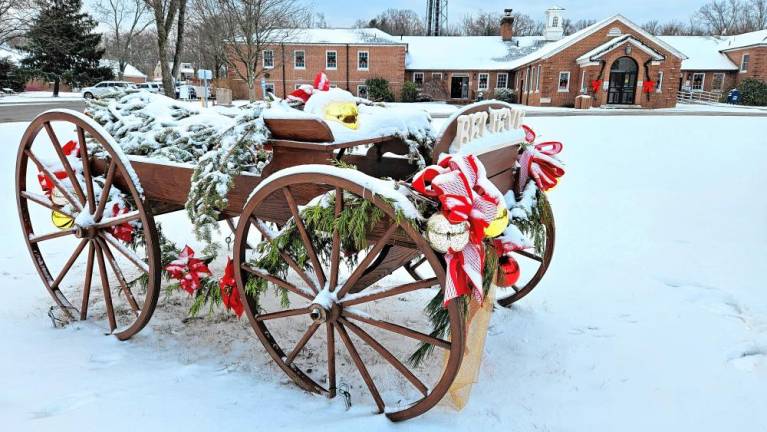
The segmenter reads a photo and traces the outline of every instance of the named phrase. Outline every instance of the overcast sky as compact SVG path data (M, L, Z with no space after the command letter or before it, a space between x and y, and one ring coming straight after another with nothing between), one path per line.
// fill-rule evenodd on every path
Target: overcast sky
M477 12L478 7L486 11L500 11L510 7L517 11L531 16L536 19L542 19L544 10L550 6L557 5L566 9L566 17L576 20L581 19L600 19L619 13L640 24L653 19L663 22L673 19L687 22L691 14L703 4L706 0L646 0L633 2L614 0L533 0L448 0L449 22L457 22L467 13ZM368 19L388 8L399 8L412 9L420 15L425 15L426 0L364 0L360 1L346 0L314 0L314 6L317 11L323 12L330 26L341 27L351 26L358 18Z

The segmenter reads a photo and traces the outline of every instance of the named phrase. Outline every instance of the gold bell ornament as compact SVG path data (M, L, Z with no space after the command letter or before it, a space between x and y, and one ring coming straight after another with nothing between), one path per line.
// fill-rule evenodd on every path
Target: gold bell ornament
M461 251L469 242L469 233L470 225L466 221L456 224L451 223L443 214L438 212L431 216L427 222L426 237L429 243L434 250L440 253L446 253L450 250L457 251Z
M54 210L51 214L51 220L55 227L62 230L71 228L74 224L74 219L60 212ZM51 201L57 206L62 207L69 203L58 188L54 188L51 192Z
M493 238L500 236L506 229L509 225L509 221L508 210L505 203L502 200L498 205L497 209L496 216L490 224L484 229L484 233L486 237Z
M338 122L351 129L357 130L358 126L358 116L359 114L357 106L355 102L331 102L325 106L324 112L326 120L330 120Z

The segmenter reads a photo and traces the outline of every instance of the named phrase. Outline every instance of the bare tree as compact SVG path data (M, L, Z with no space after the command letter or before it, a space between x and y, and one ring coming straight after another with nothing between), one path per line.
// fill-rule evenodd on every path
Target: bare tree
M566 36L579 31L596 23L596 20L590 19L581 19L573 22L569 19L564 19L562 23L563 27L563 34Z
M147 75L151 77L153 76L155 68L159 61L158 45L157 40L157 34L155 29L150 27L143 32L135 35L131 44L131 48L128 52L126 58L127 62L131 64ZM117 55L110 52L110 46L107 44L107 55Z
M205 20L218 20L218 30L223 40L227 42L227 50L226 61L232 71L247 84L250 101L256 100L256 81L264 72L263 53L266 48L276 48L296 33L293 29L306 26L309 21L309 13L298 0L195 0L195 6L198 14ZM271 66L277 67L281 57L274 49L272 53Z
M657 20L650 20L641 26L644 30L653 35L660 35L660 29L661 23Z
M181 18L181 10L185 11L186 4L186 0L144 0L153 13L157 37L158 52L163 84L164 90L167 97L175 97L174 80L175 76L169 68L168 59L168 50L169 34L175 26L177 15ZM178 65L175 64L183 44L183 32L184 28L183 21L180 21L180 25L177 26L177 38L172 69L178 72Z
M194 52L189 51L185 55L198 58L198 66L212 70L215 79L221 78L221 73L227 62L226 55L227 57L226 42L221 33L222 17L218 15L204 17L195 6L193 9L188 29L186 32L189 42L186 46L194 46Z
M749 28L748 31L755 31L767 28L767 0L750 0L744 10L745 15L746 13L746 20Z
M703 5L694 16L712 35L722 35L737 32L740 12L742 6L740 0L714 0Z
M544 31L545 26L544 22L533 20L529 15L513 12L514 19L513 28L513 34L516 36L531 36L542 35Z
M357 20L355 24L355 28L376 28L392 35L401 36L424 35L426 31L423 21L415 11L408 9L387 9L372 19L368 20Z
M34 9L30 0L0 0L0 44L5 44L24 33L30 20L34 13Z
M468 14L463 17L461 26L463 34L471 36L495 36L500 34L500 22L503 14L497 13L480 11L476 14Z
M109 26L109 34L105 36L105 44L109 53L115 57L119 68L118 75L119 79L123 79L124 72L132 47L132 43L135 37L143 32L152 23L148 7L144 0L99 0L94 6L94 12L101 22Z

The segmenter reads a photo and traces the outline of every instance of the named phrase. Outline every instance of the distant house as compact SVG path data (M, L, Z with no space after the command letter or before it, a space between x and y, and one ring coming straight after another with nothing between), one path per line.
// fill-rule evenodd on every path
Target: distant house
M123 80L135 83L141 83L147 81L147 75L142 72L132 65L127 63L123 72ZM119 76L119 63L115 60L103 59L99 62L101 66L111 68L116 80Z
M176 80L181 81L195 80L195 71L194 67L192 63L185 62L181 62ZM161 65L158 61L153 73L155 81L162 81ZM168 68L172 70L172 63L169 63Z

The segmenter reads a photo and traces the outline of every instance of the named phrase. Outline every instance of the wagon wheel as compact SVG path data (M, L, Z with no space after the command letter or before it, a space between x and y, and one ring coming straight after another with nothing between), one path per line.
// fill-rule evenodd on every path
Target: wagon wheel
M444 287L445 271L440 260L417 229L404 220L397 224L394 210L387 202L371 194L358 184L320 169L312 171L313 166L302 166L303 173L278 176L261 184L244 209L238 227L234 253L237 283L250 322L263 345L277 365L303 389L333 398L349 384L352 393L369 393L378 409L394 421L404 420L423 414L442 399L455 377L463 357L463 319L458 300L448 304L450 340L430 335L431 326L424 314L424 308L437 292L433 287ZM358 255L355 265L347 267L342 264L343 241L337 229L330 233L306 230L307 220L297 206L326 191L334 197L343 196L344 200L332 200L336 220L353 200L365 200L386 214L375 231L381 233L371 240L372 245ZM247 248L248 233L259 232L269 240L280 234L270 230L269 221L261 216L260 209L268 208L289 210L283 220L293 216L301 244L307 256L305 265L299 265L297 257L286 251L278 251L292 270L285 277L266 273L253 265L253 252ZM418 282L392 281L390 275L375 288L354 283L374 265L381 250L394 242L421 250L436 277ZM290 306L274 301L268 305L267 295L261 295L258 301L245 293L245 286L257 279L266 280L289 295ZM406 365L408 357L424 342L435 347L420 366ZM313 245L321 235L330 248L318 252ZM397 371L393 375L390 366Z
M16 195L23 233L34 264L46 288L68 319L86 320L90 308L91 316L98 322L105 322L108 332L123 340L128 339L142 329L151 317L157 303L160 284L160 265L157 234L153 217L132 167L126 164L124 154L112 137L90 118L69 109L45 112L33 120L23 135L17 157L16 178ZM96 266L102 290L91 290ZM72 269L84 264L83 278L77 278ZM40 177L47 178L51 188L46 191L38 181ZM79 149L64 144L70 137ZM67 257L63 264L59 263L61 256ZM122 208L114 206L122 202Z
M542 225L544 236L538 249L530 250L514 251L521 268L521 278L516 284L509 288L502 289L497 292L497 303L507 308L530 293L538 284L546 272L552 260L555 243L555 224L552 209L544 193L540 192L538 196L540 213L540 218L534 222Z

